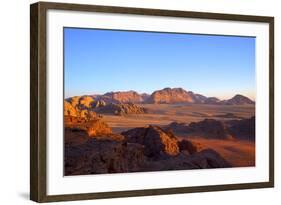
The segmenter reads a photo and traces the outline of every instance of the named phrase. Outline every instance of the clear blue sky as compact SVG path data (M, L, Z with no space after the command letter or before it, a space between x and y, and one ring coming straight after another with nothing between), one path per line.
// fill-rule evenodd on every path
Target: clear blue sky
M64 28L65 82L65 97L88 94L101 94L112 91L121 91L134 90L141 93L145 92L148 93L167 87L181 87L185 89L211 97L214 96L223 99L229 98L238 93L243 94L255 100L255 38L251 37L244 37L180 34L145 32L119 31L88 29L68 28Z

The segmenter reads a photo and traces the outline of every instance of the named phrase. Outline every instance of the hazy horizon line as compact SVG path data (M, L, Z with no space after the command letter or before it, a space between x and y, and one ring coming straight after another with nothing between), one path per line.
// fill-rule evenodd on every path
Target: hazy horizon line
M135 92L141 95L143 94L152 95L154 92L159 91L160 91L167 88L174 89L178 89L180 88L186 91L187 92L192 92L195 94L203 95L204 96L208 98L215 97L219 99L220 100L226 100L230 99L236 95L242 95L254 101L255 101L255 96L250 96L247 94L242 93L244 92L238 92L228 96L233 96L231 97L219 97L215 95L207 95L197 92L196 92L182 88L183 87L165 87L161 89L155 89L155 90L151 92L139 91L130 89L122 90L123 89L114 90L103 92L90 91L79 94L66 95L65 94L64 99L73 97L82 96L88 96L101 95L105 95L106 93L110 93L115 92L113 93L120 92Z

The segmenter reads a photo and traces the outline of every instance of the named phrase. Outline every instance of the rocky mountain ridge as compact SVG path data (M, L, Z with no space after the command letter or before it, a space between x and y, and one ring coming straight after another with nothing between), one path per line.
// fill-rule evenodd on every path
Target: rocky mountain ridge
M102 95L94 95L78 96L67 98L66 101L73 102L76 106L78 102L81 106L88 107L93 105L95 102L112 103L119 104L117 103L125 104L129 103L140 104L174 104L181 103L204 104L227 105L239 105L252 104L256 103L244 95L238 94L231 98L227 100L221 100L215 97L207 97L203 95L195 93L191 91L187 91L182 88L163 88L165 89L155 91L150 95L146 93L139 94L135 91L127 91L109 92Z

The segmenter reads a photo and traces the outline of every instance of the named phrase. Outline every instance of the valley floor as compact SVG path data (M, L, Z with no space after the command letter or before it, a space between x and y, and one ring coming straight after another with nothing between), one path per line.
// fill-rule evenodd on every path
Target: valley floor
M214 105L196 104L184 105L162 104L142 104L141 107L148 109L148 114L132 114L123 116L109 115L103 115L103 118L113 130L113 132L119 133L123 131L137 127L141 127L149 125L154 125L163 126L171 123L172 122L182 122L186 123L195 122L203 120L207 118L215 119L225 121L225 120L238 119L249 118L255 115L255 105ZM226 116L226 114L230 114L230 113L234 116L230 117Z
M108 115L103 115L103 119L105 120L115 133L120 133L124 131L138 127L143 127L149 125L165 126L172 122L183 122L187 123L200 121L208 118L225 121L228 120L233 120L247 118L255 115L255 105L181 105L159 104L144 104L139 106L147 108L149 112L148 114L139 114L122 116ZM191 140L196 143L200 143L205 148L211 148L218 152L228 161L236 167L247 166L255 166L255 142L243 140L223 140L200 138L195 137ZM226 116L231 113L231 117Z
M223 140L211 139L197 138L193 137L195 138L187 138L190 140L194 143L197 144L201 144L199 145L203 148L200 149L210 148L218 152L218 153L235 167L240 167L255 166L255 142L248 141L244 140Z

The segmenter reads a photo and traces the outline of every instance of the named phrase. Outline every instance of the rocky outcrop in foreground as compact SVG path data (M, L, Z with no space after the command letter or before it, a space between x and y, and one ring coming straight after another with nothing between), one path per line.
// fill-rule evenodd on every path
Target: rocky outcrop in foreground
M78 124L75 128L70 124L65 127L65 161L65 175L74 175L95 174L114 173L129 172L154 171L213 168L232 167L227 161L215 151L210 149L204 150L199 149L197 145L188 140L179 140L172 132L164 130L156 126L151 126L132 129L122 133L121 135L111 133L107 126L99 120Z
M176 137L171 135L171 134L164 132L160 127L154 126L148 126L150 127L139 128L135 128L131 130L121 133L125 138L127 142L140 144L145 146L144 147L144 153L147 157L156 158L162 157L166 155L173 156L174 156L180 153L179 152L178 141Z
M93 138L82 144L75 146L65 146L65 175L75 175L96 174L113 173L117 173L139 171L140 166L143 164L144 160L143 147L139 144L132 144L120 141L110 140L98 140Z

